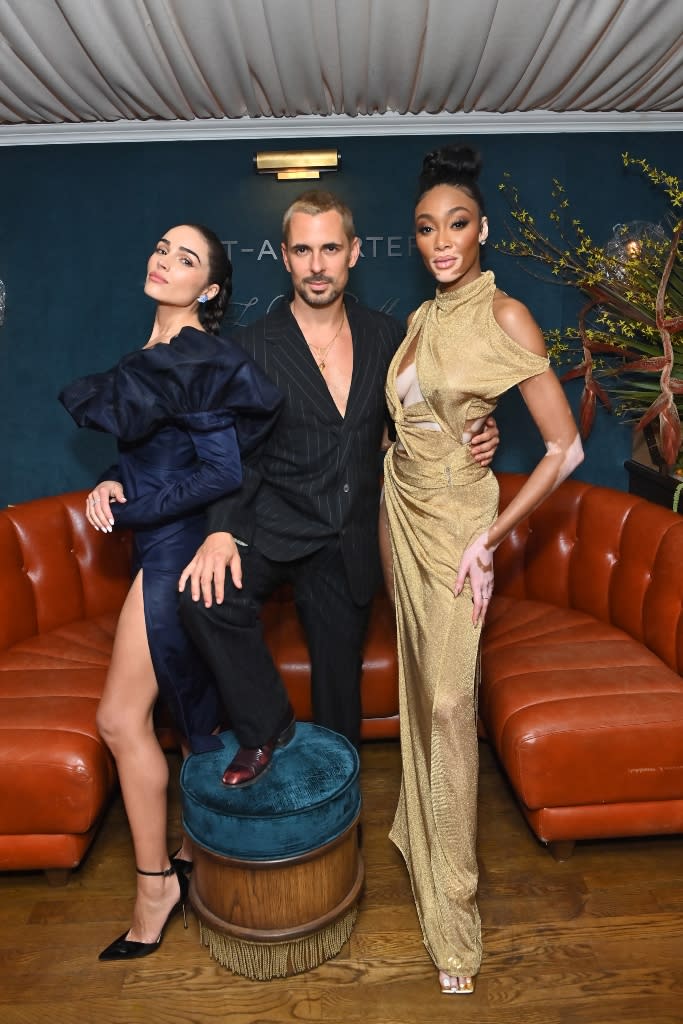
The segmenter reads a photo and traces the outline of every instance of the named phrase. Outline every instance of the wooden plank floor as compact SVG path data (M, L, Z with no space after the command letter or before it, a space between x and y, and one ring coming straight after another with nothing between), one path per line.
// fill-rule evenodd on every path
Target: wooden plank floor
M387 838L399 782L399 754L396 742L369 744L363 748L363 835L367 883L355 931L338 957L313 971L293 978L257 983L235 976L216 964L198 941L198 924L191 915L189 931L175 918L157 955L125 965L98 963L96 953L126 927L131 904L132 856L120 799L113 804L87 860L64 888L49 888L41 874L0 874L0 1024L199 1024L228 1021L232 1024L263 1024L286 1021L332 1024L435 1024L455 1020L475 1024L618 1024L629 1022L668 1024L683 1021L683 837L579 843L572 860L558 865L530 834L487 746L482 747L480 815L481 911L484 930L485 959L474 996L449 997L439 994L436 973L423 947L403 863ZM176 785L172 808L172 839L179 834L179 799ZM171 755L172 770L177 778L178 759Z

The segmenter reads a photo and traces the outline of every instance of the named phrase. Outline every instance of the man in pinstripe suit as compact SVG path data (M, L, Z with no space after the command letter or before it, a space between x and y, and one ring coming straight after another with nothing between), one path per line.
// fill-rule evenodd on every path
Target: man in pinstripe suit
M284 686L265 644L259 614L263 602L281 582L290 582L309 647L314 721L347 736L357 746L360 733L360 680L363 646L372 599L380 582L377 528L380 481L379 451L386 422L384 386L388 365L405 332L395 319L344 297L349 271L361 255L350 209L331 193L316 191L303 194L284 214L282 256L293 283L293 295L265 317L234 335L286 396L279 419L262 448L245 464L243 488L208 509L208 538L180 579L183 620L213 671L241 747L222 779L227 786L249 786L269 767L274 748L289 741L294 731L293 713ZM493 421L472 447L479 461L489 464L498 441Z

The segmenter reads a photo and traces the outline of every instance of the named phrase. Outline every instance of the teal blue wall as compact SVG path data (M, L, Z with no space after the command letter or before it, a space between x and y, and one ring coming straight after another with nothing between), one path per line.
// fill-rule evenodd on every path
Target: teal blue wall
M145 342L154 310L142 291L147 256L159 235L171 225L185 221L205 221L230 243L235 270L233 318L245 322L263 313L273 299L288 287L278 253L280 213L303 186L254 175L250 167L256 143L239 141L154 143L0 148L0 275L7 287L7 321L0 331L0 407L2 411L0 505L89 485L97 473L113 459L111 440L75 428L55 398L60 387L76 376L110 366L122 353ZM569 290L541 282L491 247L504 234L505 206L497 186L505 169L513 174L530 209L540 210L549 203L550 178L559 177L567 186L584 224L596 239L607 239L614 223L638 219L660 220L666 208L664 198L635 172L622 169L620 154L625 148L676 174L681 165L683 134L635 134L473 137L486 160L482 183L488 202L491 234L485 257L503 288L526 302L544 328L574 323L579 298ZM431 284L410 249L411 221L415 178L424 152L446 141L442 136L315 140L316 146L337 146L342 154L342 172L323 180L352 205L366 254L352 275L351 290L363 301L403 317L431 292ZM623 461L630 453L630 431L613 417L600 413L579 474L582 478L626 489ZM528 469L542 453L542 446L517 394L506 397L498 413L504 440L496 464L499 469ZM580 388L572 385L569 397L576 402Z

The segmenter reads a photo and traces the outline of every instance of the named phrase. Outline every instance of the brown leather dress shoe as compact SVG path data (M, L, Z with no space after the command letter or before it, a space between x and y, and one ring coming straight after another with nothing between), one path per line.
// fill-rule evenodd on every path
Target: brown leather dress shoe
M294 712L290 703L285 718L286 724L276 735L261 746L257 748L240 747L233 759L226 769L222 777L223 784L232 788L241 788L251 785L260 779L270 767L275 749L286 746L294 737L296 728L296 722Z

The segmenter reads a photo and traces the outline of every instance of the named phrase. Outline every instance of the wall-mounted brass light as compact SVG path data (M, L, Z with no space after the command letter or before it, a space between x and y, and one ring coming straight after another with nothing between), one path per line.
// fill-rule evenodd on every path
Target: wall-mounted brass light
M334 148L324 150L286 151L267 152L263 151L257 152L254 158L254 168L258 174L275 174L279 180L318 179L320 174L338 170L341 159L340 153Z

